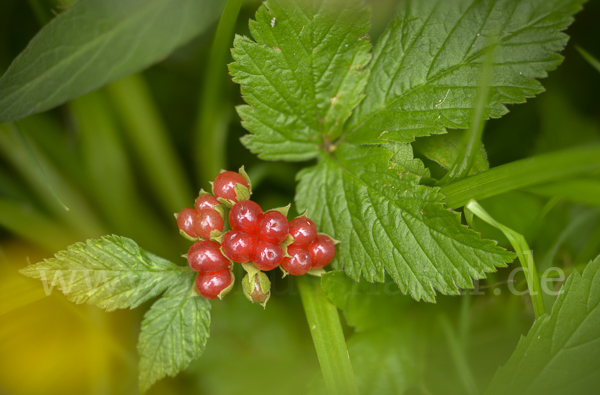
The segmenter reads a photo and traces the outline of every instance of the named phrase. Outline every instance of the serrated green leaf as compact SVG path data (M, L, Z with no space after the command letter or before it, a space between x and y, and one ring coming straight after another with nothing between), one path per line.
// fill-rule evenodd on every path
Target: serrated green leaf
M0 123L17 120L33 113L44 111L140 70L161 59L208 27L218 15L223 3L216 0L199 1L195 0L80 0L56 17L41 30L22 53L16 58L0 81Z
M199 296L191 296L195 283L196 273L189 273L180 283L169 288L165 293L147 312L144 317L138 345L138 350L140 355L139 374L139 383L141 391L145 392L154 382L168 375L174 376L189 365L191 361L199 357L204 350L209 335L210 317L210 304L208 300Z
M576 271L569 277L553 307L551 315L544 315L536 321L526 337L521 339L514 353L506 365L498 370L486 394L594 394L600 386L600 331L600 256L587 266L581 275Z
M183 276L190 274L192 269L178 266L142 249L131 239L114 235L89 240L85 243L77 243L70 246L65 250L57 252L54 258L47 259L39 263L27 266L19 272L24 275L43 281L47 295L55 287L65 294L69 300L77 304L84 303L94 304L109 311L119 308L134 308L162 292L170 285L182 280Z
M495 242L481 239L479 235L461 224L459 214L448 209L443 205L444 197L437 188L419 185L420 177L404 172L402 168L389 161L392 152L380 146L361 147L341 144L332 156L322 156L317 166L306 169L299 173L299 182L296 199L300 211L308 208L311 216L320 230L343 242L336 246L336 257L333 263L334 268L342 269L356 281L362 276L369 281L383 282L386 271L404 293L408 293L417 300L435 301L435 289L445 294L458 294L458 288L469 288L473 286L472 279L484 278L486 272L491 272L511 261L514 255L496 246Z
M465 132L461 130L452 130L446 134L431 136L424 138L418 138L412 144L415 150L419 152L427 158L437 163L445 169L449 169L454 163L463 143L463 136ZM485 149L482 144L476 155L471 169L469 175L478 173L489 169L489 165Z
M234 81L242 85L242 94L248 105L237 107L245 128L252 133L241 139L249 149L263 159L280 160L305 160L317 156L321 145L338 137L345 121L362 98L362 92L369 73L361 69L370 60L370 44L367 35L370 25L370 14L359 0L340 1L336 0L303 1L276 0L267 2L256 12L256 21L250 21L250 30L255 41L237 35L234 43L233 56L236 62L229 66Z
M508 111L503 104L523 102L544 90L536 78L546 77L548 71L556 68L563 58L555 52L562 50L569 37L561 32L573 21L572 14L578 11L584 0L458 0L454 1L436 0L409 0L401 3L398 13L375 47L373 58L369 65L372 72L365 90L366 96L352 116L345 141L356 143L379 143L386 140L408 142L419 136L444 133L445 128L467 128L477 91L477 73L491 43L497 39L486 117L498 118Z

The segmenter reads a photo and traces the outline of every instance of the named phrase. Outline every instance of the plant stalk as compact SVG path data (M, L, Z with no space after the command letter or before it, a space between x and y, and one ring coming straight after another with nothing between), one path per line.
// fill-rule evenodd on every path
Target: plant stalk
M330 302L321 286L319 279L311 276L301 276L297 278L302 301L325 383L330 395L357 395L358 391L337 308Z

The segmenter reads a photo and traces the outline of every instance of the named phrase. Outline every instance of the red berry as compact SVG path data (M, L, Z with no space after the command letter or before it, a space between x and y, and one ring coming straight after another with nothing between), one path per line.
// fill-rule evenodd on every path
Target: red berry
M196 234L202 238L206 239L210 239L210 233L214 230L223 231L224 225L223 219L220 214L216 211L212 209L203 209L198 212L198 219L195 225Z
M214 241L200 241L193 244L188 251L188 263L193 270L199 273L210 273L219 271L228 270L231 262L220 252L220 244Z
M231 229L244 231L248 233L255 233L263 214L262 208L256 203L249 200L247 200L234 204L229 213L229 222L232 228Z
M230 171L226 171L219 174L215 179L213 187L213 190L216 197L231 200L237 203L237 196L235 190L235 185L240 184L248 188L248 183L243 176L238 173Z
M317 236L317 230L316 226L313 221L307 218L303 217L298 217L289 222L289 233L294 239L293 246L307 246L311 244Z
M264 271L268 271L273 269L277 267L282 261L284 257L284 253L282 247L278 244L270 242L263 240L259 240L256 246L255 252L253 260L255 266L259 269Z
M289 231L289 225L285 216L277 211L269 211L264 214L257 231L257 236L264 240L276 243L280 243L286 238Z
M292 245L288 247L287 253L292 257L285 257L281 265L289 274L297 276L307 273L311 269L313 262L312 256L308 250L304 247Z
M211 195L206 194L204 195L199 195L195 202L195 207L196 211L199 211L203 209L214 209L215 206L220 204L220 203L217 199L217 198Z
M223 270L218 272L199 274L196 279L196 286L199 294L207 299L216 299L222 291L231 285L232 281L232 277L229 270Z
M190 208L184 208L177 216L177 220L178 228L187 234L192 237L197 237L196 228L196 222L198 222L198 213L194 209Z
M330 263L333 258L335 254L335 246L333 240L329 236L323 235L318 235L314 241L310 244L308 248L311 254L313 260L313 264L312 268L316 269L325 267Z
M246 263L252 260L257 242L256 236L239 230L233 230L226 233L223 239L223 248L226 255L232 260L239 263Z

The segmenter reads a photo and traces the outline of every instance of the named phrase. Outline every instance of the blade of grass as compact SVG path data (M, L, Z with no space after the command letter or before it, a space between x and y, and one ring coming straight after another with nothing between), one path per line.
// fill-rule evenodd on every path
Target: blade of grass
M161 254L168 253L173 248L168 241L177 233L173 225L172 232L167 232L166 228L146 202L145 196L136 190L136 184L134 172L127 154L127 151L118 129L107 99L102 89L69 102L69 107L74 117L80 140L81 156L88 178L95 180L91 185L92 197L115 233L136 239L141 245L152 248L154 252Z
M136 74L107 86L107 90L124 125L124 130L141 163L148 183L158 197L164 209L164 214L170 215L189 205L194 196L183 169L183 165L178 159L168 132L162 120L159 112L152 98L148 87L140 74Z
M79 234L81 239L97 237L107 232L100 220L91 209L88 201L75 186L70 183L42 153L33 141L26 139L39 165L43 170L43 175L39 170L38 166L32 162L26 148L22 143L16 131L3 124L0 128L0 153L3 157L20 176L47 209L51 213L57 218ZM70 209L69 213L54 199L49 198L50 193L44 176L68 205ZM32 228L30 232L36 232Z
M577 51L582 55L587 62L599 72L600 72L600 61L599 61L592 55L580 46L576 46Z
M469 366L466 355L461 346L461 342L459 338L456 334L449 320L445 314L439 314L439 321L444 335L450 351L450 356L454 362L454 366L463 385L465 390L465 393L471 395L477 395L479 392L472 372Z
M230 111L228 106L224 102L223 88L227 80L227 60L232 41L236 22L243 0L228 0L218 25L209 53L207 69L204 75L203 88L200 99L198 114L198 118L196 122L194 138L194 149L200 154L195 156L200 185L205 185L218 174L220 170L225 168L226 141L228 130L227 126L219 128L219 120L224 116L223 111Z
M441 187L441 191L446 197L446 204L452 208L458 208L463 206L471 199L479 200L504 193L512 190L516 190L557 180L594 173L600 171L600 145L593 145L536 156L502 165L445 185Z
M524 236L505 226L497 221L487 213L483 207L476 201L471 199L465 207L465 216L472 217L474 215L503 232L515 250L524 270L527 283L535 314L536 319L545 313L545 309L536 267L531 250Z
M0 225L12 233L21 237L26 240L46 249L53 251L63 248L71 243L75 240L75 235L70 231L60 224L47 217L42 213L35 209L31 204L18 202L7 199L0 198Z
M486 109L489 99L490 85L491 75L494 57L494 46L490 46L483 63L481 67L478 85L478 93L476 99L468 132L464 134L464 140L461 148L453 164L449 169L445 176L439 181L438 185L443 185L456 180L462 179L468 175L479 152L486 118Z
M337 308L330 302L321 286L319 279L311 276L298 276L297 280L302 301L326 386L330 395L357 395L358 391L343 332Z

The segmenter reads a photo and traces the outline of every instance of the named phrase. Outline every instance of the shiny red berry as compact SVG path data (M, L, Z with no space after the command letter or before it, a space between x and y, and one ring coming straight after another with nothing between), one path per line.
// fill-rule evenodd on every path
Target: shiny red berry
M256 230L262 218L263 212L261 207L256 203L249 200L248 200L235 203L229 213L229 222L232 228L231 229L244 231L248 233L255 233Z
M199 274L196 279L196 286L199 294L207 299L216 299L221 292L231 285L232 281L232 277L229 269L221 271L210 273Z
M198 218L195 225L196 234L202 238L209 239L212 231L215 230L222 232L224 227L224 223L223 219L219 213L213 209L203 209L198 212Z
M239 263L246 263L252 260L257 242L257 238L252 234L237 230L233 230L226 233L223 239L223 249L226 255L232 260Z
M317 229L315 223L311 220L307 218L303 217L298 217L289 222L289 233L294 239L293 246L307 246L311 244L317 236Z
M217 199L217 198L211 195L206 194L204 195L199 195L195 202L195 207L196 211L199 211L205 209L214 209L215 206L220 204L220 203Z
M284 253L282 247L278 244L270 242L263 240L259 240L256 246L253 261L255 266L259 269L264 271L268 271L274 269L279 266L282 261L284 257Z
M264 214L257 230L257 236L261 239L276 243L280 243L287 237L289 230L289 223L284 215L277 211L269 211Z
M314 241L310 244L308 248L313 260L313 264L312 268L316 269L325 267L331 262L335 254L335 246L333 240L329 236L323 235L318 235Z
M287 250L288 254L292 257L285 257L281 264L282 266L289 274L298 276L307 273L311 269L313 262L312 256L306 247L290 245Z
M187 257L190 267L195 271L199 273L210 273L219 271L228 270L231 262L221 253L220 249L221 245L214 241L210 241L200 241L195 243L189 248Z
M198 213L194 209L190 208L184 208L177 216L177 220L178 228L187 234L191 237L197 237L196 228L196 223L198 220Z
M237 196L235 190L235 185L240 184L248 188L248 183L243 176L238 173L230 171L226 171L219 174L215 179L213 187L214 195L219 198L223 198L237 202Z

